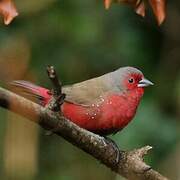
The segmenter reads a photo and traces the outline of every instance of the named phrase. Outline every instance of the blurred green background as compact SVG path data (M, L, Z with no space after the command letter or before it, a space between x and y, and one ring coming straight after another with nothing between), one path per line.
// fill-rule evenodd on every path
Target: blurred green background
M64 84L69 84L95 77L114 70L122 66L135 66L142 70L147 78L153 81L155 85L146 91L135 118L125 129L112 137L122 149L127 150L144 146L149 145L154 147L153 151L147 156L146 161L155 168L172 179L176 180L180 179L180 132L180 40L180 2L176 0L168 2L167 13L167 18L164 24L160 27L158 27L151 11L148 11L146 19L144 19L136 15L132 9L127 6L114 4L107 12L104 8L103 1L93 0L89 1L79 0L74 1L70 0L49 0L29 1L15 0L20 15L8 26L4 26L2 20L0 24L0 75L1 85L6 87L7 82L16 79L27 79L46 87L51 87L45 69L47 65L51 64L55 66L61 79ZM91 157L62 139L55 135L49 136L45 136L45 132L36 125L0 108L0 171L1 179L34 180L116 180L121 180L122 178L114 173Z

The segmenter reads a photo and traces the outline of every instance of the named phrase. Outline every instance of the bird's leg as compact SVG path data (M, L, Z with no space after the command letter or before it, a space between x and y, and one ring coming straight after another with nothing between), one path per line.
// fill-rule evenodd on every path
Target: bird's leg
M118 164L120 159L120 153L118 145L115 143L115 141L110 138L106 136L103 137L110 143L108 144L111 144L112 145L116 152L116 157L115 164Z

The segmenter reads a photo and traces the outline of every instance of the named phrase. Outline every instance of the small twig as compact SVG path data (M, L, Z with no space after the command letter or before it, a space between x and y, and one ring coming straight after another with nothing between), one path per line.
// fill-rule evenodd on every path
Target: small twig
M47 72L48 76L52 83L52 85L55 87L53 88L54 92L53 91L54 95L58 96L61 95L62 91L62 83L61 82L58 78L57 74L53 66L49 65L48 67L47 65Z
M57 112L61 113L61 106L63 103L65 98L65 94L63 93L62 92L62 84L60 80L59 80L56 72L54 68L54 67L49 65L48 67L47 65L47 72L48 76L51 81L53 86L52 93L52 98L49 103L48 103L46 107L51 110L55 112Z

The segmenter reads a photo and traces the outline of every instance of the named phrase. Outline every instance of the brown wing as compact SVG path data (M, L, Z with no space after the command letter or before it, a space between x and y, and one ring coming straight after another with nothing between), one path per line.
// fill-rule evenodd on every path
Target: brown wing
M66 95L66 97L65 101L86 106L88 106L97 101L98 101L98 99L110 90L108 84L103 76L100 77L88 80L83 82L68 86L64 86L62 90Z

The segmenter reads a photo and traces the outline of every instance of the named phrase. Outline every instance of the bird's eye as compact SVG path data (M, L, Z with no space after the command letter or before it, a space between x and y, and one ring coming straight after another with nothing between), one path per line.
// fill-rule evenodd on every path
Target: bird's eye
M133 83L134 81L133 77L132 79L131 77L128 81L130 82L128 83Z

